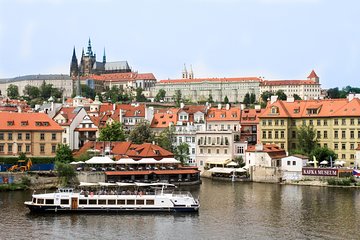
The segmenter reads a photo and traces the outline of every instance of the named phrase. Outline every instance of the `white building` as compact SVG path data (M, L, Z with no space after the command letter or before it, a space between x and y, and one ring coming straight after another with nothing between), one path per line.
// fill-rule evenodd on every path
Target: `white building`
M281 165L280 167L283 173L283 175L282 179L285 180L298 180L302 178L302 168L305 167L308 160L308 157L304 156L288 156L281 159Z
M52 84L54 88L60 89L63 93L63 97L71 97L73 90L73 82L69 75L58 74L48 75L42 75L29 75L12 78L6 79L0 79L0 91L3 96L7 96L7 89L10 84L16 85L18 87L18 91L20 96L24 95L23 92L27 85L34 86L38 88L42 85L45 80L45 84Z

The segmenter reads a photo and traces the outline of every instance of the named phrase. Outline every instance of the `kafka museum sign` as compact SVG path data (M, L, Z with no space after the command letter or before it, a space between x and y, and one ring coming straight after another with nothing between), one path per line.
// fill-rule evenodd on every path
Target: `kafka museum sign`
M302 175L315 176L338 176L338 169L319 168L302 168Z

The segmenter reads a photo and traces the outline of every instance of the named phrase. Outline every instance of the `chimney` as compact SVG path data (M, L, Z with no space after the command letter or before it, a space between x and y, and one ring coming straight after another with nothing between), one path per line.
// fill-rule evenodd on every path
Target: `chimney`
M182 101L180 104L180 108L183 109L185 105Z
M114 102L113 107L113 111L117 110L116 109L116 104Z
M219 102L218 107L218 109L221 109L222 106Z
M348 96L348 100L349 102L353 100L355 98L355 94L351 93L349 93Z
M290 103L295 101L294 97L287 97L287 102L289 102Z
M241 110L244 110L245 108L245 104L241 104L240 107Z
M226 104L226 110L229 110L230 108L230 104Z
M270 102L271 101L270 103L272 104L276 102L278 98L278 97L276 94L275 96L271 96Z

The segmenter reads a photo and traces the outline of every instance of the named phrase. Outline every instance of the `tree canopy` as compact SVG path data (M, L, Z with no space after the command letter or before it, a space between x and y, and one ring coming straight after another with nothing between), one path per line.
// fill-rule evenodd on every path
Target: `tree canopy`
M148 99L144 96L143 91L143 89L139 87L139 88L136 89L136 96L135 98L137 102L146 102L147 100Z
M72 153L72 151L68 145L66 144L58 144L56 151L55 161L58 162L65 163L69 163L74 160Z
M14 85L15 84L10 84L7 89L7 96L12 99L15 99L19 97L19 93L18 86Z
M172 125L172 127L167 128L161 132L159 136L156 139L156 141L157 145L171 152L174 152L174 148L172 140L173 140L174 136L175 129Z
M297 94L293 94L294 100L302 100L300 96Z
M106 125L104 128L100 129L100 132L99 141L125 141L126 137L121 123L117 121L114 122L110 124L106 124Z
M317 137L316 132L313 127L313 126L310 125L308 126L303 125L297 129L297 130L298 150L309 156L312 151L317 147Z
M327 90L327 94L329 98L333 99L340 98L345 98L351 93L360 93L360 88L348 86L345 87L343 87L340 91L338 87L334 88L331 88Z
M227 96L225 96L224 99L224 104L228 104L229 102L229 100Z
M182 100L182 95L180 90L175 90L175 93L173 97L174 101L176 105L176 107L180 107L180 104Z
M326 147L315 147L311 153L310 155L311 159L312 159L314 155L319 163L324 160L330 162L330 160L335 161L337 157L336 153L332 150Z
M279 90L274 94L277 95L279 100L286 100L287 99L287 95L285 94L283 90Z
M130 132L128 139L130 141L136 144L141 144L146 142L148 143L152 143L155 139L155 137L150 127L150 125L147 121L143 121L143 122L138 123Z
M156 95L154 99L155 102L160 102L165 100L166 92L164 89L160 89Z
M182 163L184 165L186 164L189 159L189 144L185 142L182 142L181 144L176 147L175 152L175 159L176 159Z

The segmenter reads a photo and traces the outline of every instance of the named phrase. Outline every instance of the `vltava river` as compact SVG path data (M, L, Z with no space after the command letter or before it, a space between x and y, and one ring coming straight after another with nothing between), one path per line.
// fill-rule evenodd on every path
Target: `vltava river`
M0 192L0 239L173 239L300 239L360 239L360 232L358 228L360 221L360 189L350 189L267 184L219 182L205 179L200 187L190 188L194 195L200 197L201 205L199 214L111 214L113 215L101 214L57 215L53 214L45 215L32 215L22 203L31 198L31 192Z

